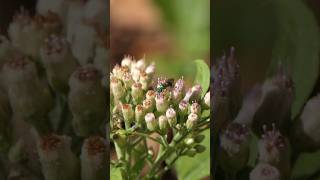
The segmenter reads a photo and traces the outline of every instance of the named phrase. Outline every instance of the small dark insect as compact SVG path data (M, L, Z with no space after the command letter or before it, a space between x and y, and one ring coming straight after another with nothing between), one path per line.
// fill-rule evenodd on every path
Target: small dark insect
M155 91L159 94L159 93L164 92L162 91L168 88L168 87L172 87L174 83L174 79L172 78L168 79L160 80L158 80L158 83Z

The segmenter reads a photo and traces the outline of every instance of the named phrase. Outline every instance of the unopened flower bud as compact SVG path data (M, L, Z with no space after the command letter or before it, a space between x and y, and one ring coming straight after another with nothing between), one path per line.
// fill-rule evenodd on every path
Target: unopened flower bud
M122 107L122 113L125 121L129 123L129 125L132 121L133 123L134 117L134 113L133 108L131 104L123 104Z
M201 85L197 84L198 85L193 86L191 90L192 90L192 94L191 101L199 101L201 97L202 89Z
M258 141L259 161L262 162L268 163L278 168L282 175L289 175L290 165L290 152L289 141L283 136L282 135L278 129L277 130L274 124L271 130L267 130L267 126L266 125L263 127L264 131L264 135L263 133L262 137L263 138Z
M122 80L126 89L130 89L132 86L134 82L130 73L126 72L122 77Z
M205 108L210 108L210 92L207 92L204 97L203 102Z
M197 150L193 148L192 148L190 149L186 152L186 155L188 155L186 156L193 157L197 154Z
M84 180L99 180L103 179L106 175L105 174L107 170L107 164L108 166L106 159L108 155L107 151L107 147L105 142L103 138L101 137L95 136L97 137L90 137L85 140L82 147L81 156L81 179Z
M13 112L27 120L37 127L37 131L39 127L47 124L43 118L44 118L51 109L53 104L51 95L47 86L42 82L38 76L38 72L34 63L26 57L17 55L5 64L3 68L4 83L8 94L9 100L13 110ZM40 118L41 120L37 119Z
M156 67L155 69L155 64L154 63L150 64L150 65L146 67L145 72L145 74L146 72L151 79L155 73Z
M156 103L156 107L157 111L163 113L168 109L169 105L169 97L166 92L162 92L158 94L157 94L155 98Z
M167 108L166 114L167 120L168 118L168 122L170 126L171 127L175 127L177 123L177 117L176 112L173 108L169 108L168 110Z
M71 150L71 138L64 136L53 135L49 135L41 138L38 144L38 151L40 159L40 162L42 166L42 171L46 180L58 180L56 179L65 180L79 180L79 172L80 168L79 165L79 161L75 154ZM65 172L63 173L56 173L58 172Z
M69 88L68 83L69 78L75 70L78 65L76 60L73 56L70 49L67 40L62 37L52 34L45 40L44 44L40 50L40 54L42 62L46 70L50 85L57 91L64 94L67 94Z
M155 103L153 100L145 99L143 102L143 106L146 112L153 112L155 106L154 102Z
M141 73L140 74L139 82L142 84L142 89L145 90L146 90L150 87L149 86L151 80L148 74L147 74L143 72Z
M188 146L193 145L195 142L194 138L188 138L186 139L185 140L185 144Z
M220 157L220 161L222 168L226 171L231 173L235 173L237 172L246 166L249 157L249 153L250 133L249 129L246 125L242 124L234 123L232 123L227 126L226 130L222 133L221 138L221 142L222 152Z
M142 59L138 60L135 64L135 68L139 69L140 71L145 70L146 66L146 63L144 59Z
M157 125L157 121L153 113L147 113L145 116L145 120L148 130L152 131L156 130L158 123Z
M193 102L190 107L190 112L198 115L199 117L201 114L201 105L198 103L197 102Z
M133 62L132 61L132 57L128 56L125 56L123 60L122 58L121 65L122 66L126 66L130 68L131 68L131 66Z
M197 153L201 153L205 151L206 149L206 147L202 145L199 144L194 147L196 149Z
M43 41L46 36L46 34L44 30L41 25L36 20L32 18L26 10L22 8L20 12L14 16L14 20L13 21L9 26L8 30L8 34L11 40L13 45L19 49L22 52L33 57L33 58L38 59L39 57L39 50L41 45Z
M280 180L281 178L279 170L275 167L269 164L265 163L260 163L255 166L255 168L251 171L250 176L250 180Z
M156 92L152 90L148 90L146 94L146 99L153 100L155 100L156 94Z
M174 88L172 92L173 92L173 100L175 103L179 103L182 99L185 92L185 88L184 90L185 87L183 77L181 77L175 84Z
M143 105L139 104L135 107L135 119L138 124L140 124L144 121L145 111Z
M135 104L136 104L140 103L143 99L143 95L144 97L143 93L142 84L140 83L134 83L131 88L132 92L131 90L131 95Z
M89 65L77 69L71 76L70 81L69 79L70 91L68 97L69 108L72 113L73 117L73 126L77 134L81 136L86 136L94 132L100 131L99 129L106 116L105 109L107 104L105 91L101 83L101 76L99 72L95 67Z
M186 125L187 129L192 129L196 126L198 119L198 115L193 113L192 113L188 115L188 120L187 118Z
M163 115L162 115L158 118L159 120L159 129L164 132L166 132L167 131L169 126L167 117Z
M113 95L115 99L119 100L120 99L125 95L125 90L123 86L121 81L115 77L111 77L110 84L110 88Z
M204 140L205 136L202 134L200 134L195 137L194 138L194 139L196 143L200 143Z
M181 101L179 104L179 114L182 118L183 117L186 115L187 115L188 111L188 103L185 101Z

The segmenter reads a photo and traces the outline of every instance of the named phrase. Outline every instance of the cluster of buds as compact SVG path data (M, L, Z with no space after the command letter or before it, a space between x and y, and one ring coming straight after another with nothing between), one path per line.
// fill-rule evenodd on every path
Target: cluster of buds
M218 166L228 174L237 177L237 174L248 167L253 147L252 140L254 136L258 137L256 148L258 154L258 158L252 160L255 165L248 178L252 180L264 179L275 180L289 178L292 166L291 161L292 155L290 142L294 137L302 143L302 137L309 137L310 142L315 142L312 135L307 133L307 129L312 127L305 121L297 121L296 125L291 126L291 108L294 98L294 89L292 81L290 77L285 71L283 65L280 64L274 76L268 79L261 85L256 85L242 98L239 85L239 65L235 62L234 48L231 48L230 56L227 59L224 55L214 68L213 79L213 105L215 114L214 119L216 126L213 131L219 136L220 142L220 150L216 150L219 154ZM311 109L315 108L318 102L315 97L311 102L307 103L304 112L308 111L308 113L302 113L301 119L307 119L311 122L311 116L309 116ZM300 126L301 122L307 126ZM293 126L293 130L288 129Z
M183 77L178 80L174 85L173 79L158 78L156 84L153 83L153 78L155 71L155 65L153 64L147 65L144 59L135 61L130 57L125 57L120 64L115 66L110 76L110 82L111 94L114 104L113 113L119 113L122 115L125 126L123 129L128 129L134 126L141 127L145 127L150 131L156 131L158 130L167 132L168 128L175 128L184 126L188 129L194 128L201 119L202 112L210 107L210 96L208 92L202 99L200 95L202 90L200 85L196 85L190 88L186 92Z
M8 169L4 173L4 179L18 179L75 180L79 179L88 180L96 180L105 178L107 169L107 146L105 138L106 130L107 86L103 82L103 78L107 77L108 48L107 43L107 9L103 0L38 0L34 16L22 7L15 15L7 30L7 37L0 35L0 132L0 152L8 155L8 164L1 164Z
M128 139L132 140L132 138L136 139L139 137L133 136L129 136L128 134L142 133L151 137L154 133L163 138L158 156L162 154L160 152L167 148L166 144L173 146L176 142L175 137L181 138L178 134L189 133L191 135L186 135L186 139L184 139L182 147L189 147L180 153L184 155L194 156L196 153L200 153L204 151L204 146L198 144L203 140L204 136L198 133L203 127L209 128L209 113L203 113L210 110L210 93L202 94L202 87L197 84L187 89L183 77L177 80L166 78L155 78L155 63L147 64L145 59L135 60L128 56L122 60L121 64L114 67L110 75L111 104L113 105L111 123L112 139L114 141L119 160L123 157L124 153L118 152L130 145ZM146 150L145 154L149 154ZM173 135L173 138L168 138Z

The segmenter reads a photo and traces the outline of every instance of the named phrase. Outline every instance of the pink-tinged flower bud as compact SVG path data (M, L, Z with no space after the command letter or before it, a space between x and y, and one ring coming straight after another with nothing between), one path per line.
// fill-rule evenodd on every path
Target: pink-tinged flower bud
M144 120L145 113L145 109L144 109L143 105L139 104L135 107L135 120L138 124L142 124Z
M149 131L153 131L157 129L158 124L154 114L152 113L147 113L145 116L145 120L147 127L147 128Z
M259 161L262 162L268 163L278 168L281 173L284 177L289 175L290 167L290 150L289 143L288 139L283 136L278 129L277 130L274 124L271 130L267 130L267 126L266 125L263 127L264 131L262 138L258 142Z
M22 52L33 57L33 58L38 59L39 57L39 50L43 41L46 36L46 33L42 27L43 26L29 16L31 15L28 14L30 13L26 12L23 8L19 13L14 16L14 20L13 21L9 26L8 30L8 34L12 42L12 44Z
M164 133L166 133L169 127L168 120L166 116L162 115L158 118L159 122L159 129Z
M121 65L122 66L126 66L130 68L131 68L131 66L133 63L132 57L130 56L125 56L123 60L122 58Z
M204 97L203 100L203 102L202 103L205 108L210 108L210 92L207 92Z
M188 113L188 103L186 101L182 101L180 102L178 108L179 106L179 116L182 117L186 116Z
M266 80L262 88L262 95L260 105L255 114L254 120L252 125L254 131L257 135L261 135L263 131L262 127L264 124L270 126L274 124L282 130L286 130L289 122L290 124L291 116L291 109L293 100L294 92L293 85L292 81L290 77L286 75L281 65L278 71L275 76L270 79Z
M141 103L143 99L144 95L143 94L142 84L140 83L134 83L131 88L131 95L133 99L133 102L136 104Z
M175 127L177 123L177 117L176 112L173 108L169 108L168 110L167 108L166 114L167 120L168 118L168 122L170 126L171 127Z
M153 112L153 111L155 107L155 102L154 101L149 99L145 99L143 102L143 106L146 112Z
M125 90L123 86L121 81L115 77L111 77L110 82L110 86L111 92L115 99L118 100L122 98L125 94Z
M234 123L230 123L222 134L220 138L221 146L222 152L221 150L220 161L221 165L223 169L227 172L232 173L236 173L245 167L248 161L249 155L250 135L250 131L248 127L246 125L242 124Z
M195 102L193 102L190 107L190 112L199 115L197 116L201 116L201 105L199 103Z
M255 168L251 171L250 176L250 180L280 180L281 178L279 170L275 167L269 164L265 163L260 163L255 166Z
M105 141L102 137L96 136L95 137L91 137L86 139L83 144L81 154L81 179L84 180L100 180L105 178L107 169L107 165L108 165L106 160L109 154L107 152L107 146Z
M189 129L189 130L194 128L195 127L197 123L199 118L197 114L192 113L188 115L188 120L187 118L186 125L187 129Z
M77 68L78 64L76 60L73 56L70 49L68 42L62 37L52 34L45 41L40 51L40 56L43 64L46 69L46 73L50 84L53 88L55 90L66 95L69 89L68 82L71 75Z
M201 97L202 89L201 85L197 84L198 85L193 86L191 90L192 90L192 94L191 101L199 101Z
M72 52L81 65L85 65L89 63L94 56L95 40L96 42L97 33L95 29L91 26L85 23L86 22L82 22L77 24L76 25L77 31L74 32L74 35L72 40L71 43Z
M122 112L125 122L128 122L126 123L130 124L132 123L134 119L134 114L135 116L133 109L133 108L131 104L122 104Z
M170 100L170 96L169 96L167 91L164 91L156 95L155 99L156 103L156 108L158 112L163 113L168 109Z
M132 86L134 82L130 73L125 73L122 78L122 80L124 84L126 89L130 89Z
M173 92L173 101L177 103L181 101L185 92L185 87L183 77L181 77L175 84L174 88L172 92Z
M71 138L65 136L51 135L47 135L49 136L42 137L38 143L38 152L42 168L42 172L46 180L58 180L56 179L65 180L78 180L80 175L79 173L80 169L79 165L79 161L75 154L71 150Z
M4 64L3 71L4 82L6 90L8 94L9 100L14 113L20 116L33 123L33 125L45 123L42 119L40 120L37 118L44 118L51 109L53 104L51 95L48 87L40 80L35 64L25 56L16 55L16 56L6 63Z
M71 76L70 81L69 79L70 90L68 98L69 106L71 112L73 116L73 126L76 132L80 136L86 136L94 132L99 131L99 129L106 116L106 111L105 109L107 104L105 91L101 83L101 76L98 70L92 66L90 65L84 67L78 68Z
M156 96L156 92L152 90L148 90L146 94L146 99L151 100L153 100L154 101Z

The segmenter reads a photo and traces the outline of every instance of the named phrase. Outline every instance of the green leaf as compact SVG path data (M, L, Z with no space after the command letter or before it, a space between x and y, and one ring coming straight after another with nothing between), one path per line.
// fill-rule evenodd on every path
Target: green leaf
M305 102L312 91L318 76L319 60L319 42L320 38L318 25L312 13L301 0L279 0L277 1L273 1L275 4L275 12L278 18L278 34L273 51L271 66L271 71L275 69L280 60L284 64L287 69L291 72L294 83L296 95L295 100L293 104L292 117L295 117L299 112Z
M210 84L210 69L206 63L202 60L196 60L194 61L196 68L196 72L195 79L194 81L202 86L202 98L205 95L209 88Z
M110 166L110 179L113 180L122 180L121 173L120 169L118 168L113 167L115 166Z
M292 179L306 179L310 178L310 176L314 174L320 170L320 151L318 151L314 153L306 153L301 155L296 162L293 168L292 175Z
M197 180L207 176L210 174L210 130L206 130L203 134L205 135L205 139L204 140L201 144L205 146L206 150L202 153L198 154L194 157L188 157L184 156L177 160L176 165L175 163L176 172L177 170L178 179L185 180Z

